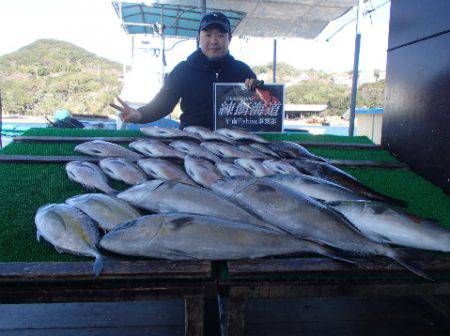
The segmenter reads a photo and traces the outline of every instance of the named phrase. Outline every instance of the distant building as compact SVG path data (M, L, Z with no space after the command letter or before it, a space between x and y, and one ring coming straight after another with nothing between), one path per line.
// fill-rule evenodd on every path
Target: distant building
M316 116L327 108L326 104L322 105L306 104L285 104L284 108L285 114L285 119L295 119L308 118L312 116Z
M332 79L333 82L338 85L345 85L351 87L352 83L352 74L346 73L335 73L337 74L333 74L331 79Z

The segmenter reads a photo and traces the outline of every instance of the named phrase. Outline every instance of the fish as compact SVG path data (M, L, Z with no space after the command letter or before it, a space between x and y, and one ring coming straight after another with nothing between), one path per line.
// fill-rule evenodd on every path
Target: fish
M303 174L278 174L268 177L273 181L282 185L296 192L302 193L317 200L327 202L349 200L367 200L367 198L341 186L329 181L315 177Z
M265 144L267 144L270 142L265 139L253 133L237 129L233 129L221 128L215 130L215 133L222 135L234 141L250 141L257 142Z
M94 257L95 261L93 267L93 272L98 277L102 272L104 261L103 257L97 248L100 240L100 235L96 226L92 219L78 209L71 205L65 204L47 204L38 209L35 217L36 233L36 237L39 242L41 237L53 245L58 252L66 252L78 255Z
M265 145L257 142L252 142L254 143L250 143L249 146L271 157L278 158L280 158L280 155L279 155L274 151L269 148Z
M179 159L184 161L185 154L180 152L165 144L159 141L155 140L139 140L129 144L130 147L137 151L138 151L148 157L171 158Z
M102 230L109 231L113 229L117 226L123 223L142 216L140 212L124 201L114 197L99 193L91 193L85 194L77 195L66 200L66 203L79 209L93 219Z
M182 141L174 141L169 144L171 147L180 152L181 152L194 156L200 157L208 160L215 163L221 161L221 159L217 156L212 153L204 147L202 147L199 145L193 142L189 141L184 141L180 140Z
M258 150L253 148L248 145L240 145L236 147L245 152L247 152L252 155L250 156L253 158L264 159L268 159L271 158L267 155Z
M107 178L102 171L98 166L90 162L80 161L72 161L67 163L65 167L69 180L80 184L88 190L93 191L98 190L110 195L115 195L118 191L112 188L109 184Z
M394 249L388 246L371 241L365 237L343 216L333 209L303 194L294 192L287 188L266 178L232 177L212 183L212 190L226 199L244 208L251 213L272 224L302 239L308 240L360 256L375 255L389 257L416 274L428 279L432 279L428 275L407 260L408 256L405 252Z
M246 151L243 151L234 146L227 144L219 142L204 142L200 145L205 148L211 152L223 158L260 158L260 156L252 154Z
M144 182L148 179L146 175L136 164L132 163L125 159L121 158L106 158L99 161L99 165L105 174L111 178L116 180L125 182L127 184L132 185L136 185Z
M148 175L156 179L165 180L177 180L189 184L196 185L196 183L177 165L169 161L163 159L153 158L145 159L137 161L138 166L142 168Z
M240 207L224 199L220 196L207 189L175 181L152 180L130 188L122 192L117 197L135 206L158 213L168 213L172 212L187 213L206 215L227 219L240 222L253 224L272 228L273 226L264 222Z
M213 260L247 259L296 253L322 253L322 246L274 231L270 229L210 216L187 214L172 213L170 214L158 214L145 216L128 222L107 233L100 242L100 247L112 252L126 255L177 260L190 260L194 259Z
M184 166L187 173L195 182L209 189L212 183L222 178L222 176L215 166L210 162L201 158L195 157L191 155L186 155L184 163Z
M359 230L368 238L373 241L386 244L393 244L413 248L445 252L450 252L450 230L439 225L436 221L415 216L400 210L395 210L384 204L379 202L363 201L338 201L326 203L330 206L342 214Z
M263 165L269 169L270 169L276 173L283 174L300 174L298 170L294 166L287 162L282 161L273 159L263 160Z
M290 164L291 163L302 173L327 180L331 182L335 183L366 197L371 200L379 201L398 206L405 207L408 205L405 201L382 194L366 186L349 174L330 164L325 162L320 162L304 159L289 160Z
M188 126L183 129L183 131L184 131L195 134L199 136L200 136L203 141L219 141L231 144L235 146L236 142L222 135L216 133L204 127L200 126Z
M233 176L250 176L248 172L246 170L239 166L232 163L218 162L217 164L216 162L216 167L222 175L222 176L226 177Z
M278 154L283 158L306 158L310 160L318 161L323 162L327 162L327 160L310 152L302 146L296 143L288 141L276 141L268 144L267 146Z
M241 167L252 174L253 176L258 177L268 176L276 174L276 172L266 166L261 162L257 160L253 159L243 158L242 158L234 160L235 164Z
M177 129L173 128L168 128L156 126L146 126L140 128L140 131L146 135L151 137L164 139L187 138L195 140L201 141L200 136L192 133Z
M90 156L101 157L119 157L138 160L143 156L135 152L117 144L105 141L99 140L94 140L77 145L74 149L76 151Z

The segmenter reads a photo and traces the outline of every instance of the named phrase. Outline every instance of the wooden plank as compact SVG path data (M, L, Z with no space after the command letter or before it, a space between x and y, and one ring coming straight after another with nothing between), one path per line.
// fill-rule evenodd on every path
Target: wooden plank
M62 136L18 136L14 138L14 142L28 142L51 143L81 143L94 140L101 140L116 143L129 143L141 139L149 139L149 137L103 137L69 136L66 137ZM295 141L295 142L304 146L334 148L364 149L373 149L378 150L383 148L379 145L362 143L330 142L323 142L301 141ZM160 139L164 141L168 139Z
M363 143L357 143L335 142L321 142L301 141L294 141L297 143L303 146L310 147L314 147L335 148L358 149L377 150L383 149L380 145Z
M189 298L185 299L185 336L203 336L204 309L204 302L205 304L204 296L196 296L198 297Z
M196 261L181 261L161 260L139 261L118 261L106 260L104 266L102 273L98 279L103 279L123 277L168 278L207 278L211 276L211 262L206 260ZM92 268L93 264L89 262L58 262L40 263L37 262L33 263L0 263L0 281L10 281L15 279L23 281L26 280L34 280L48 278L54 279L65 278L85 278L94 279Z
M104 158L99 157L79 156L43 156L21 155L0 155L0 162L21 163L64 163L72 161L85 161L96 162ZM341 160L329 160L330 164L340 167L371 168L399 169L403 169L408 167L406 164L399 162L367 161ZM131 161L138 161L135 159L128 159Z
M229 277L236 277L269 276L288 274L309 275L307 274L338 275L357 275L384 274L389 273L396 274L409 272L397 263L386 258L356 258L351 260L356 263L355 265L339 262L325 258L288 258L284 259L264 259L227 261ZM414 264L424 271L444 272L450 275L450 260L437 258L432 260L415 260Z
M75 136L18 136L14 138L14 142L26 142L49 143L81 143L96 140L101 140L116 143L130 143L139 139L149 139L142 137L97 137Z
M373 168L396 169L403 169L408 168L408 165L402 162L395 162L379 161L357 160L335 160L331 159L327 161L333 165L338 167L357 168Z

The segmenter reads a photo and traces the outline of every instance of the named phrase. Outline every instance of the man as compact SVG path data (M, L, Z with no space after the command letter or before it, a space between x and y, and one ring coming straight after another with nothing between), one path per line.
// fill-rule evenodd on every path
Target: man
M245 63L235 60L229 53L229 46L231 39L231 29L229 19L221 12L212 12L207 14L202 18L199 28L199 40L200 48L188 57L186 61L180 62L169 75L160 91L151 102L137 109L131 107L117 97L114 103L109 104L120 111L120 117L124 122L141 123L148 123L161 119L171 112L181 98L181 108L183 112L180 118L180 128L191 126L203 126L210 129L214 128L213 111L213 82L244 82L247 88L253 89L259 83L253 71Z

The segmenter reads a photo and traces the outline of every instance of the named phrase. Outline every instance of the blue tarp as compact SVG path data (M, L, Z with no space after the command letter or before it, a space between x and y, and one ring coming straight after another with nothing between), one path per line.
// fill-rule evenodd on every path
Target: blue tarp
M122 20L124 23L124 30L129 34L153 34L155 30L148 26L129 25L133 23L140 24L164 24L164 35L168 37L196 37L198 34L198 28L202 15L201 8L189 6L162 4L156 3L149 5L142 3L131 3L114 1L112 4L118 16L122 15ZM246 15L242 12L220 10L228 16L233 31Z

